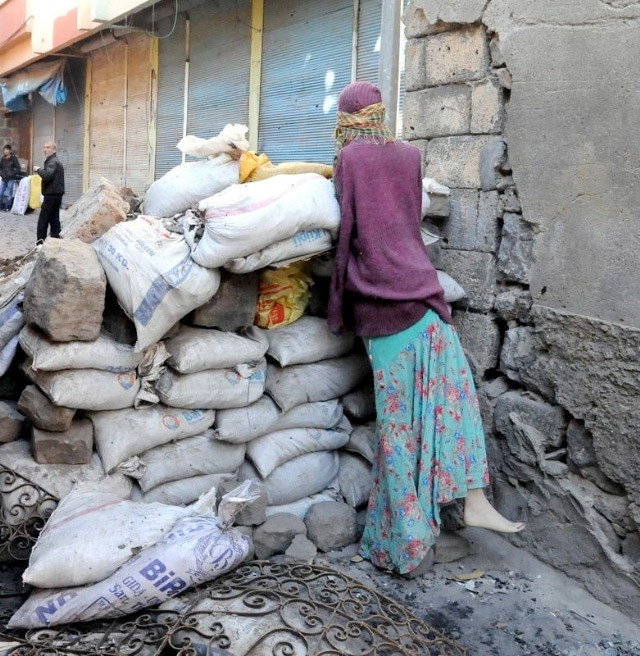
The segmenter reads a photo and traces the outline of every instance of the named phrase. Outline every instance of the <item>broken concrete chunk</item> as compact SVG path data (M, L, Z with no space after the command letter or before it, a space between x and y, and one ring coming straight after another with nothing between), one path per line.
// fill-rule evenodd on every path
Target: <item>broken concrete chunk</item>
M290 546L294 537L299 534L306 535L307 529L304 522L299 518L289 513L278 513L271 516L260 526L255 529L253 534L255 553L257 559L265 559L275 554L282 553Z
M298 534L293 539L290 545L285 552L285 562L296 563L303 562L301 563L312 564L318 550L312 542L302 534Z
M44 244L36 262L32 275L25 289L24 310L26 321L39 327L54 341L93 341L99 336L105 300L106 276L92 247L78 240L47 239Z
M18 438L21 432L24 420L24 416L16 409L16 403L9 401L0 401L0 443L5 443L10 442Z
M308 511L304 521L307 528L307 535L320 551L327 552L354 543L358 534L357 515L356 510L345 503L334 501L327 501L314 504Z
M46 431L32 427L32 448L35 461L40 464L68 464L73 465L90 463L93 449L93 425L89 419L74 420L70 429L63 432L56 432Z
M76 410L56 405L52 403L36 385L28 385L23 391L18 401L18 408L33 424L37 428L45 431L58 432L68 431L71 426Z

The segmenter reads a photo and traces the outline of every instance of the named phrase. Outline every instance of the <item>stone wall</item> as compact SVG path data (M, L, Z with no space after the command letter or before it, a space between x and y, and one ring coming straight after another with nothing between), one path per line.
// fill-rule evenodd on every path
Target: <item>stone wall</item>
M633 160L640 120L636 107L640 2L587 0L569 2L501 0L413 0L404 16L407 40L404 137L423 150L425 174L452 188L448 208L437 203L427 221L443 238L432 252L436 265L451 274L468 291L468 298L456 304L454 318L477 381L493 474L492 490L497 507L514 519L522 512L528 517L528 529L512 540L580 581L593 595L635 617L640 617L640 383L640 247L638 166Z

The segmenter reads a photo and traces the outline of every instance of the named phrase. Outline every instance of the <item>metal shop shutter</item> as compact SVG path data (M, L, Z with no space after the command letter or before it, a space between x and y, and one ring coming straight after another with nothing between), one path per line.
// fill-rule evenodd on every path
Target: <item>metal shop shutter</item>
M382 0L359 0L356 79L363 80L378 84L378 75L380 52Z
M72 59L68 61L65 73L65 83L67 87L68 95L67 101L55 108L55 140L57 144L57 154L64 167L65 177L65 195L63 199L64 207L73 204L82 194L83 177L84 107L86 65L83 60Z
M157 124L155 178L160 178L171 169L182 162L182 152L175 147L183 135L183 118L186 48L186 19L184 14L178 14L174 30L165 37L158 39L158 53L159 59L158 76ZM166 29L167 22L160 23L159 30Z
M265 6L259 132L259 151L266 153L275 164L287 160L314 161L332 164L334 156L333 136L337 97L342 88L350 82L352 52L353 0L317 0L313 2L296 2L292 0L269 0Z
M247 125L248 118L251 30L251 0L219 0L197 8L190 12L190 70L188 96L187 133L206 138L214 136L228 123L239 123Z
M43 166L44 158L43 145L54 138L55 126L55 110L54 106L46 102L37 92L33 94L33 165Z

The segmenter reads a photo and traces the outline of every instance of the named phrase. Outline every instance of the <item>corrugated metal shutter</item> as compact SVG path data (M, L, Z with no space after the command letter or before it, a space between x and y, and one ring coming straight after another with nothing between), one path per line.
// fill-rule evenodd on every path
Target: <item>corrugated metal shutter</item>
M217 135L227 123L248 124L248 114L251 32L251 0L216 0L190 11L190 50L191 54L189 83L187 133L206 138Z
M159 178L182 161L182 153L175 146L182 137L186 47L185 38L186 20L184 14L178 14L173 32L164 38L159 38L159 58L156 149L155 177Z
M334 155L333 131L335 126L336 101L340 90L350 82L352 46L353 0L325 0L313 2L296 2L292 0L269 0L265 5L262 77L259 134L259 150L266 153L274 163L289 160L316 161L332 164Z
M92 52L91 99L89 125L89 187L95 186L103 175L118 186L129 186L136 194L142 194L147 186L151 161L151 154L149 129L151 118L151 38L142 33L128 35L117 42Z
M70 59L67 63L65 74L65 82L68 92L67 101L55 108L55 137L58 157L64 167L65 177L65 195L63 201L64 206L72 205L82 194L83 172L84 114L84 102L86 67L84 60Z
M54 137L54 132L55 110L54 106L45 101L38 93L33 93L33 161L34 165L41 166L44 161L43 145L48 141L51 141Z
M358 25L358 40L356 70L356 79L369 81L377 85L380 54L381 20L382 0L360 0L359 4Z

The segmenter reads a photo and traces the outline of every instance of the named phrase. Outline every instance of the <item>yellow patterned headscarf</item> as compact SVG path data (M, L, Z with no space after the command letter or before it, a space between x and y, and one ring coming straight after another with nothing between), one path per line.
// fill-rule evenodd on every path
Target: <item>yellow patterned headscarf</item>
M385 124L385 105L381 102L368 105L355 113L337 112L337 124L334 135L336 146L336 152L350 143L353 139L362 137L374 143L388 143L394 141L394 137Z

